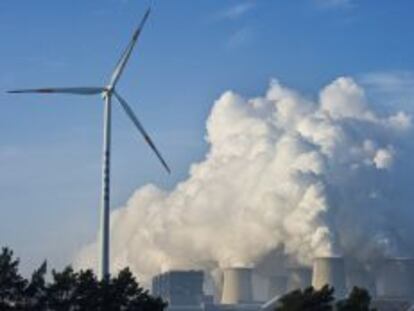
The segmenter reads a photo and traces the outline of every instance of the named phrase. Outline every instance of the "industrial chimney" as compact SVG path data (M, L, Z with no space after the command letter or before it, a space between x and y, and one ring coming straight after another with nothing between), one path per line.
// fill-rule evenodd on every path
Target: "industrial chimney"
M252 269L248 268L228 268L223 270L223 287L221 303L224 304L237 304L250 303L253 301L252 278Z
M287 276L273 276L269 278L269 286L268 299L271 299L277 296L281 296L285 294L287 291Z
M287 292L288 292L299 289L304 289L312 285L311 284L312 273L311 269L303 267L296 267L294 268L289 268L288 271L287 288Z
M386 260L385 261L383 266L380 270L379 276L377 280L377 293L379 297L395 298L414 299L414 258L391 258Z
M345 268L344 259L341 257L319 257L314 259L313 272L312 285L315 289L319 289L328 284L335 288L335 295L337 298L341 298L345 297L347 293L346 289L345 272Z

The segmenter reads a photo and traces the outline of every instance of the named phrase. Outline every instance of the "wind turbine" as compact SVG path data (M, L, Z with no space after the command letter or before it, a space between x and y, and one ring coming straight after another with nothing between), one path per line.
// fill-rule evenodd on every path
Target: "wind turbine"
M140 23L133 34L132 38L118 62L108 85L104 87L74 87L52 88L28 89L8 91L8 93L31 93L54 94L94 95L102 95L104 102L103 156L102 157L102 180L100 230L100 262L99 273L102 280L110 275L109 267L110 247L109 242L110 234L109 230L110 218L110 161L111 139L111 115L112 97L115 97L127 115L141 134L146 142L153 151L167 172L170 173L170 169L148 134L135 114L129 105L116 90L116 86L123 72L135 46L142 30L150 14L150 8L148 8Z

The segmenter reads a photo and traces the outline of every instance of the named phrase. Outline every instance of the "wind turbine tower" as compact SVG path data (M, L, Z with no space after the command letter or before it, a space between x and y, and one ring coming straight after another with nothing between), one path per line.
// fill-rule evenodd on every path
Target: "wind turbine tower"
M102 164L102 181L101 204L100 227L100 235L99 239L100 247L99 253L100 259L99 274L102 280L110 275L110 211L110 171L111 149L111 117L112 99L115 98L141 134L146 142L155 154L167 172L170 173L170 169L148 134L135 114L127 102L116 90L116 86L120 79L150 13L149 7L133 35L132 38L118 62L108 85L104 87L74 87L52 88L28 89L10 91L7 93L29 93L52 94L92 95L102 95L104 102L104 128Z

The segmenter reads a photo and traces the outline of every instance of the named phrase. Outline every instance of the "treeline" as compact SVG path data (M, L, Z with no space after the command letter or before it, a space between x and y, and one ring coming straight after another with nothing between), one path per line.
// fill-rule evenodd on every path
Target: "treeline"
M275 311L375 311L375 309L371 308L371 298L368 291L362 288L354 287L353 289L347 298L342 300L336 301L334 297L334 288L327 285L319 290L315 290L314 288L310 287L304 290L295 290L285 295L279 299L279 306L276 307Z
M46 281L47 266L45 262L35 271L29 279L22 277L19 272L19 260L15 259L11 250L3 247L0 257L0 311L16 310L23 311L29 310L34 311L56 310L63 311L99 311L103 310L114 311L127 311L131 310L142 311L161 311L166 309L166 305L161 299L152 297L147 291L140 287L135 278L129 269L122 270L115 276L99 281L92 270L83 270L76 272L69 266L61 272L52 270L50 281Z

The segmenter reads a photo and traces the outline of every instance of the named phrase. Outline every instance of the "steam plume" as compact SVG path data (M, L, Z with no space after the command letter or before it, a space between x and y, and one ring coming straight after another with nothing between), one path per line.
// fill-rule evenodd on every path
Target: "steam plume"
M225 92L215 103L207 122L207 138L210 148L203 161L191 166L189 179L177 185L173 191L166 192L153 185L145 186L135 192L125 206L113 212L111 225L113 269L129 265L138 276L145 280L162 270L174 268L200 268L211 269L230 266L251 266L276 249L282 248L289 258L306 265L316 256L352 254L363 261L373 254L386 255L406 252L411 254L413 230L407 219L413 202L413 193L408 186L414 168L410 165L412 133L410 116L401 111L387 116L368 103L363 89L350 78L342 76L321 90L318 100L312 100L291 89L284 87L277 80L272 81L265 96L247 99L231 91ZM92 244L83 249L76 260L79 265L94 265L96 244Z

